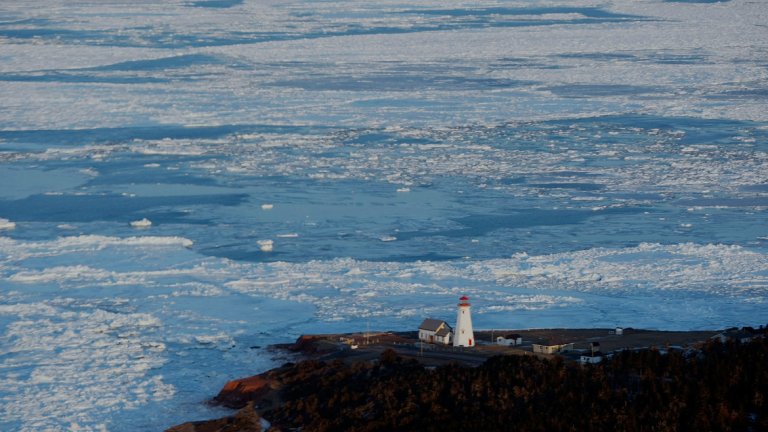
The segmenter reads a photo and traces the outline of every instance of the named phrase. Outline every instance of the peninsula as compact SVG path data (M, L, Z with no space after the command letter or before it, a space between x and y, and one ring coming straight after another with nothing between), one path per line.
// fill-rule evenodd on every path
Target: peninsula
M284 430L321 431L363 430L368 431L403 430L500 430L514 426L515 430L638 430L652 426L658 430L768 430L768 341L765 327L713 331L674 332L630 329L559 329L475 331L473 348L423 342L418 332L374 332L302 336L294 343L270 347L295 353L296 361L252 377L229 382L211 402L239 410L232 416L214 420L187 423L170 428L168 432L280 431Z

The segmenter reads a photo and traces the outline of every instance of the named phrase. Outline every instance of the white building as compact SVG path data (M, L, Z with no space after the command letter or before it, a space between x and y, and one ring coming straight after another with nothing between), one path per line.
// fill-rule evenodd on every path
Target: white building
M505 336L500 336L496 338L497 345L508 346L517 346L522 345L522 339L521 335L517 334L509 334Z
M532 344L534 354L535 353L550 354L554 354L562 352L572 351L574 347L574 343L570 343L566 344Z
M469 299L467 296L461 296L458 306L456 329L453 341L453 345L457 347L473 347L475 342L471 317Z
M600 351L600 343L596 341L592 341L594 342L590 342L590 354L584 354L580 356L580 364L596 364L601 362L603 358L603 355Z
M598 352L597 353L591 354L585 354L580 356L580 363L583 364L596 364L601 362L603 358L602 354Z
M430 343L438 343L447 345L451 344L453 337L453 329L444 321L435 319L427 318L422 323L419 328L419 340Z

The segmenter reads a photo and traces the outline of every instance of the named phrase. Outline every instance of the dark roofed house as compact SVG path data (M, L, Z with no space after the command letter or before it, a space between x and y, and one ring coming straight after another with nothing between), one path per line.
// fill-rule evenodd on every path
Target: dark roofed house
M435 319L427 318L422 323L419 328L419 340L426 342L433 343L448 344L452 343L453 329L444 321Z

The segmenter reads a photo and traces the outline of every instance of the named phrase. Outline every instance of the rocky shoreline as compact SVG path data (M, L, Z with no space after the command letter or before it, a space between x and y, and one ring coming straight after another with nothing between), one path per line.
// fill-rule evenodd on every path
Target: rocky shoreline
M167 432L281 431L284 424L276 421L274 426L260 416L267 414L278 416L289 398L295 405L297 384L306 392L320 391L330 382L323 377L341 374L345 376L362 372L362 379L379 380L395 374L455 367L484 367L490 358L507 357L530 357L533 362L543 358L576 359L586 348L597 341L607 348L630 352L646 349L664 354L675 351L684 357L708 344L729 342L749 333L763 341L766 330L749 329L742 330L670 332L627 329L623 334L617 335L609 329L549 329L516 331L528 342L519 347L502 347L492 343L493 337L506 332L477 332L478 340L487 340L473 349L452 349L448 347L430 346L426 348L416 340L415 332L358 333L354 334L308 335L300 336L294 343L271 346L272 349L288 351L297 355L297 362L284 365L257 375L227 382L211 403L239 410L231 416L215 420L192 422L172 427ZM555 355L534 354L530 349L531 343L555 340L573 345L574 352Z

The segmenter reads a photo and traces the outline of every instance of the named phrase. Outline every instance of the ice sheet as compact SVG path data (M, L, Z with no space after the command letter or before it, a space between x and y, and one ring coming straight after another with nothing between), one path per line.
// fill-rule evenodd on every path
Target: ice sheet
M698 329L765 324L768 281L768 120L766 108L767 10L760 1L647 1L423 2L381 1L94 1L36 0L0 4L0 430L159 430L178 422L224 414L204 404L227 380L259 372L281 362L263 349L269 343L290 341L301 333L374 329L411 330L427 316L451 320L457 296L470 295L478 328L629 326L668 329ZM143 231L129 225L145 218L153 223Z

